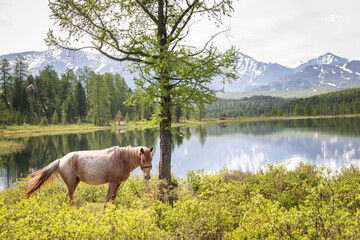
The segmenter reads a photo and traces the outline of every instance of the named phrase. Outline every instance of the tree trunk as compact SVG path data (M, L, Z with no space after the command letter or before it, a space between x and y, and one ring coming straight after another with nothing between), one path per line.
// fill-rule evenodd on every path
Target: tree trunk
M169 185L171 182L171 115L170 108L171 100L170 96L166 96L168 97L163 97L161 102L162 112L161 114L162 118L160 125L160 151L159 174L159 178L161 179L165 179Z
M165 91L161 99L161 115L162 119L160 125L160 151L159 174L159 179L166 179L168 186L171 182L171 108L171 98L170 91L171 93L171 88L168 77L168 70L165 66L162 70L161 68L160 78L162 82L161 84ZM167 49L166 45L167 43L166 22L164 14L164 0L158 0L158 30L157 35L159 40L160 50L160 62L166 61L164 53L166 53Z

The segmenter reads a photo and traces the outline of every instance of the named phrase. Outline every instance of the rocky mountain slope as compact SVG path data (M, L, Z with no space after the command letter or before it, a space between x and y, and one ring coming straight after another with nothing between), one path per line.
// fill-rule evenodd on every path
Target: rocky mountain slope
M211 87L218 90L223 89L227 92L266 91L270 90L309 89L319 86L327 86L335 88L343 87L360 86L360 61L353 61L328 53L308 61L295 68L289 68L276 63L266 63L258 61L242 53L239 53L240 58L237 67L242 79L224 84L218 79L214 79ZM90 67L93 71L102 73L106 72L119 73L124 77L130 87L134 89L133 77L125 67L126 63L121 64L106 57L98 53L91 53L82 51L74 52L56 49L52 50L37 52L36 51L11 54L0 56L0 59L5 58L14 64L15 58L20 55L24 56L27 60L31 74L36 75L47 65L52 65L59 75L68 67L75 69L86 66Z

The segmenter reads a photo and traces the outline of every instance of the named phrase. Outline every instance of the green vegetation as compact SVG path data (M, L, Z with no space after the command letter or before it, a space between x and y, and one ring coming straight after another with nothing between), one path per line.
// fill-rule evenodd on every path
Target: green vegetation
M75 73L73 69L66 69L59 77L53 67L49 65L44 67L40 72L38 76L28 75L27 64L23 57L19 56L16 60L12 73L8 62L4 58L0 63L1 96L0 109L3 113L0 119L0 124L9 125L20 125L24 124L46 126L49 124L57 125L80 124L84 122L99 125L109 125L109 122L119 113L127 117L127 120L133 120L141 116L144 119L149 119L152 113L141 114L141 104L135 104L131 106L127 106L123 103L128 100L128 95L131 91L122 77L118 74L101 74L95 73L86 67L78 69Z
M257 173L223 170L213 174L208 174L203 171L189 171L185 179L173 178L171 188L164 188L165 183L153 177L150 181L146 182L139 176L128 180L120 190L115 204L110 204L104 211L103 206L106 186L91 186L81 183L75 193L75 198L71 205L65 202L66 187L59 180L45 192L40 192L30 199L20 199L24 194L24 181L18 182L16 187L0 193L0 239L67 239L71 238L82 239L301 239L358 239L360 235L360 168L351 166L332 173L322 168L317 169L314 165L301 163L293 170L287 170L284 165L270 165Z
M247 97L240 99L219 99L215 102L210 105L206 105L206 112L208 117L218 118L220 113L225 113L227 117L237 118L246 117L244 116L253 117L254 115L250 113L256 109L263 108L272 106L283 103L289 100L283 98L267 96L255 96L248 98Z
M240 117L256 117L263 116L267 117L274 116L309 116L332 115L359 114L360 112L360 88L354 88L320 95L307 98L291 99L285 99L277 97L263 96L255 96L248 98L247 97L240 99L220 99L207 107L208 116L213 117L218 117L220 113L225 113L229 117L237 118Z
M124 79L118 74L113 74L107 73L103 74L95 73L87 67L81 68L75 72L71 69L67 69L59 77L52 66L46 66L40 71L38 76L29 75L27 69L27 63L24 58L20 56L16 61L13 72L7 60L3 59L0 63L0 113L0 126L3 125L7 126L5 132L13 131L13 129L21 129L38 131L73 129L75 124L82 126L80 128L89 128L89 124L104 126L113 125L113 119L117 116L122 115L127 123L132 122L133 126L145 123L149 124L151 118L155 113L156 104L147 102L147 103L136 102L132 104L125 104L130 100L129 96L133 91L127 85ZM180 105L174 107L173 117L174 121L184 121L185 117L181 118L183 114L188 120L190 117L195 118L195 113L188 110L184 111ZM22 68L20 76L18 72L18 64Z
M279 90L263 91L259 91L237 92L229 92L219 93L216 95L220 98L229 99L239 99L247 97L249 98L253 96L268 96L286 98L300 98L316 96L317 95L324 94L336 91L348 89L349 87L344 88L340 87L335 88L330 86L318 86L310 89L284 90ZM358 86L357 86L354 83L354 87L360 87Z

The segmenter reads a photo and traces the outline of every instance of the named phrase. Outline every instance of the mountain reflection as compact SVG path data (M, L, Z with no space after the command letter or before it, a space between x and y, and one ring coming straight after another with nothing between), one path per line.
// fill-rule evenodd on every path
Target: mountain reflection
M261 122L234 122L209 126L199 126L190 128L180 127L173 129L172 145L173 149L172 156L172 169L176 177L185 177L188 170L201 169L208 171L215 171L225 167L229 169L255 172L269 163L287 162L290 167L295 165L300 161L312 162L318 165L323 165L333 170L339 169L344 165L356 164L360 163L360 118L356 117L342 118L292 119ZM20 138L14 139L23 143L25 148L20 151L5 155L0 154L0 190L11 187L16 178L24 176L33 171L42 167L72 151L101 149L116 145L121 147L130 145L135 146L141 145L155 148L153 164L155 167L159 162L159 129L137 129L131 131L113 130L74 134ZM135 172L140 174L140 169Z

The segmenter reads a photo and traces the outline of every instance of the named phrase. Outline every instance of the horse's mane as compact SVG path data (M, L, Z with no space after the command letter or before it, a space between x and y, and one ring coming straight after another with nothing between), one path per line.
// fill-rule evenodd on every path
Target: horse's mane
M129 146L127 147L116 147L116 155L117 159L122 159L122 161L125 161L127 166L132 170L136 168L140 165L141 158L140 157L140 150L141 148L146 149L148 148L142 146L134 147Z

